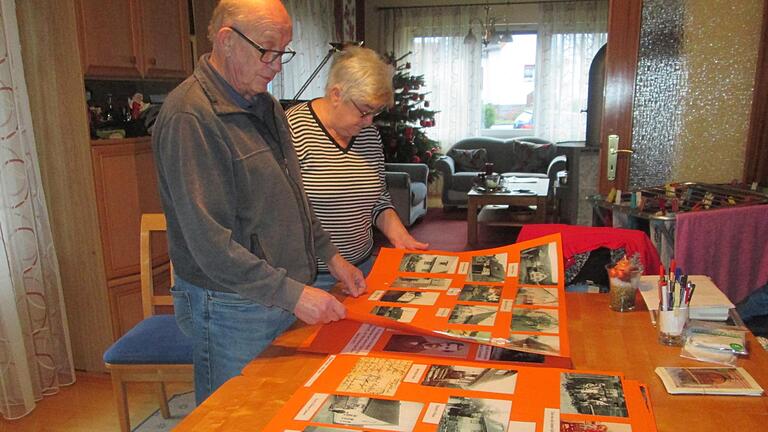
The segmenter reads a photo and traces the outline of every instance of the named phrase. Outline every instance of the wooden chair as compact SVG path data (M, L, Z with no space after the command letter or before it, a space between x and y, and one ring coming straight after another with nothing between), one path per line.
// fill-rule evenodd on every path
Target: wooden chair
M171 294L157 295L154 290L151 245L151 232L166 232L166 222L163 214L143 214L141 220L140 243L140 268L142 303L144 319L114 343L104 354L105 365L110 372L121 431L130 432L126 387L128 382L148 382L157 384L157 393L161 412L164 418L170 417L165 386L165 382L193 382L193 369L192 362L193 344L191 339L184 335L178 326L172 314L156 314L156 306L173 307ZM169 268L173 285L173 271Z

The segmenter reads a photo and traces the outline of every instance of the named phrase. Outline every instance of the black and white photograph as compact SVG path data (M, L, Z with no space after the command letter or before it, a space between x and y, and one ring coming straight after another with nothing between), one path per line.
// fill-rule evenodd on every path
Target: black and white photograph
M520 305L545 306L559 306L558 295L558 289L554 288L530 287L520 287L516 293L515 304Z
M450 287L452 280L448 278L411 277L401 277L403 276L397 278L389 285L394 288L414 288L419 289L446 290Z
M378 301L385 302L389 302L402 303L416 305L434 305L436 302L439 294L435 292L405 291L391 290L387 290Z
M467 344L457 341L427 336L406 334L393 334L387 342L382 350L386 352L415 353L426 355L443 357L466 358L468 354L468 348Z
M477 341L490 341L491 337L491 332L487 331L467 330L449 329L444 330L436 330L436 333L440 334L444 334L461 338L471 339Z
M475 282L504 282L506 277L507 253L501 253L494 255L487 255L473 256L469 267L468 280Z
M521 259L519 267L519 285L555 285L558 283L557 244L553 242L527 249L521 250Z
M525 332L559 333L559 329L558 310L535 309L521 308L514 308L512 317L511 328L512 331Z
M560 351L560 340L559 336L538 335L522 334L510 334L508 340L509 346L515 349L528 350L546 354L558 354Z
M491 326L494 324L497 313L496 307L486 306L456 305L455 305L455 306L450 315L448 322L456 324L465 324L487 326Z
M507 394L514 394L517 377L517 371L513 370L490 368L483 368L463 366L441 365L432 365L427 372L422 382L422 385L437 387L443 387Z
M455 274L459 259L455 256L438 255L430 254L406 253L403 257L400 264L399 271L406 272L423 273Z
M508 426L512 405L511 401L480 398L472 398L452 396L449 399L438 426L438 431L443 432L505 432Z
M313 422L394 431L412 431L418 419L423 403L403 401L339 395L329 395L323 404L312 419Z
M492 303L499 303L501 296L503 286L497 285L496 286L492 285L467 284L463 286L461 292L459 293L458 300L465 301Z
M489 359L492 360L504 362L515 362L538 363L544 363L545 359L544 355L499 347L492 347L490 350L490 354Z
M561 413L570 414L582 414L619 417L628 417L628 411L621 381L618 376L572 373L561 373L560 406Z
M395 321L406 323L410 323L413 319L418 309L412 308L382 306L376 306L371 310L371 314L391 319Z

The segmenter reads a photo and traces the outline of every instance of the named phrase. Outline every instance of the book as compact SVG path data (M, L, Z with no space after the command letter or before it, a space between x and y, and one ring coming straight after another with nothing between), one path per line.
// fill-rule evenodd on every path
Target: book
M738 367L659 367L654 370L664 384L668 393L673 394L698 394L721 395L739 395L758 396L763 394L763 390L755 380L745 369Z
M696 319L715 321L724 321L728 319L729 310L735 306L708 276L700 275L690 275L687 280L696 285L696 289L689 305L689 318ZM654 275L641 276L639 289L648 309L652 311L658 310L659 301L658 290L658 285L659 277Z

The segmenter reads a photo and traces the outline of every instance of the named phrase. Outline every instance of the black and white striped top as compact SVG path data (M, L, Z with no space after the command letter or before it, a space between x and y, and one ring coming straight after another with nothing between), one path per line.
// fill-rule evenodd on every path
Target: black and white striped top
M316 215L343 257L353 264L361 263L370 255L373 245L373 223L381 212L388 208L394 208L385 183L383 150L378 130L373 126L363 129L349 144L346 149L339 146L322 124L309 103L305 102L291 108L286 112L301 168L304 187ZM328 271L326 264L319 261L319 270Z

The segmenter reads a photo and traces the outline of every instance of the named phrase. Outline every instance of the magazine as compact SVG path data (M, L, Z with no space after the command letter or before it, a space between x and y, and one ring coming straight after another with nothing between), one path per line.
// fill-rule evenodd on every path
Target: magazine
M755 380L743 368L737 367L659 367L654 370L662 380L669 394L682 394L741 395L758 396L763 394L763 390Z

